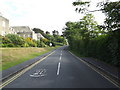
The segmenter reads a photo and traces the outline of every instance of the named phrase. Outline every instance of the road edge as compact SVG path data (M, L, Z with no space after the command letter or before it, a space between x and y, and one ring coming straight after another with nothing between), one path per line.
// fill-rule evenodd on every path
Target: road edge
M25 65L24 67L20 68L18 70L15 71L14 72L4 77L0 78L0 82L2 82L5 81L7 79L13 76L14 75L19 72L25 69L25 68L28 68L30 66L39 61L37 60L29 64ZM43 54L39 56L42 56L42 57L39 58L39 60L43 59L45 57L52 53L52 52L54 52L56 49L51 50L51 51L47 52L48 54L45 53L46 55ZM43 56L42 55L43 55Z
M89 62L84 60L72 53L73 52L67 51L76 58L81 61L86 65L88 66L96 72L106 79L117 87L120 88L119 80L120 81L119 79L115 77L111 74L100 67L98 67L95 65Z

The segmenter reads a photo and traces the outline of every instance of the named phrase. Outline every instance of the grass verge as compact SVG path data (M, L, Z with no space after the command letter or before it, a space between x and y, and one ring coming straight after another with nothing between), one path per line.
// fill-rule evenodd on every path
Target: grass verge
M0 48L1 52L2 50L1 58L2 56L2 61L0 62L1 66L0 64L0 70L5 70L11 67L21 63L25 61L29 60L36 57L37 56L41 55L50 51L58 47L51 47L39 48L35 48L31 47L33 48Z

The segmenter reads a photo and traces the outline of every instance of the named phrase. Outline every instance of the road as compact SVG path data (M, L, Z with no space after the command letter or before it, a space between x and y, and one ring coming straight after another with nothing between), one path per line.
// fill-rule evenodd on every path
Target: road
M66 45L55 50L55 52L50 55L39 63L32 68L27 71L23 74L21 75L10 83L3 88L116 88L116 86L99 74L92 69L88 66L79 60L66 50Z

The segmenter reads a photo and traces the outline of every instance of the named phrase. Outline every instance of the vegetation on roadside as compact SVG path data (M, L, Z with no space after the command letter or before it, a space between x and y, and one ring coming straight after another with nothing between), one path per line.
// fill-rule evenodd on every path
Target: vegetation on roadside
M40 40L34 40L31 38L30 37L24 38L14 34L8 34L5 36L1 36L0 34L0 43L1 41L0 46L5 47L49 47L58 45L62 46L66 44L65 38L64 37L59 35L60 34L54 34L53 32L53 35L51 35L48 33L44 33L42 30L34 28L33 30L37 32L42 34L45 38L40 38ZM51 42L51 46L50 44Z
M1 68L3 68L0 70L4 70L9 68L15 65L19 64L23 62L31 59L37 56L41 55L50 51L58 47L50 47L40 48L32 47L30 48L0 48L0 49L2 52L2 67L0 67Z
M82 56L89 57L91 57L96 58L112 65L115 66L119 67L120 63L120 43L120 38L119 40L120 34L120 29L119 31L120 23L119 12L120 2L102 2L98 4L101 8L102 9L98 10L90 11L85 8L90 6L90 2L83 2L79 1L77 2L73 2L73 5L76 6L80 5L80 8L76 8L76 11L80 12L78 13L83 13L85 14L84 17L77 22L67 22L66 24L66 28L64 28L64 35L68 40L70 47L69 45L70 50L71 50L76 53ZM106 16L105 25L98 25L96 21L94 20L94 16L89 12L94 12L96 11L100 11L104 12Z

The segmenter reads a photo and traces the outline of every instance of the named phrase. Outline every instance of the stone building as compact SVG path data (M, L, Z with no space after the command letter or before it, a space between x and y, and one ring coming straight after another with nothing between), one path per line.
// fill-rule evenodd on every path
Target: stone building
M13 26L10 28L14 29L17 34L22 37L25 38L29 37L32 38L32 30L27 26Z
M29 26L13 26L10 28L14 29L17 34L22 37L25 38L29 37L35 40L40 40L40 37L42 37L40 33L36 33L33 31L32 30Z
M40 40L40 38L44 38L40 33L36 33L28 26L15 26L9 27L9 20L4 17L0 15L0 35L4 36L8 34L17 34L17 35L22 37L25 38L29 37L35 40Z
M16 34L15 30L13 28L9 28L9 20L2 16L0 16L0 35L4 36L8 34Z
M9 20L5 18L2 16L0 16L0 35L5 36L7 33L8 35L10 31L9 28Z

